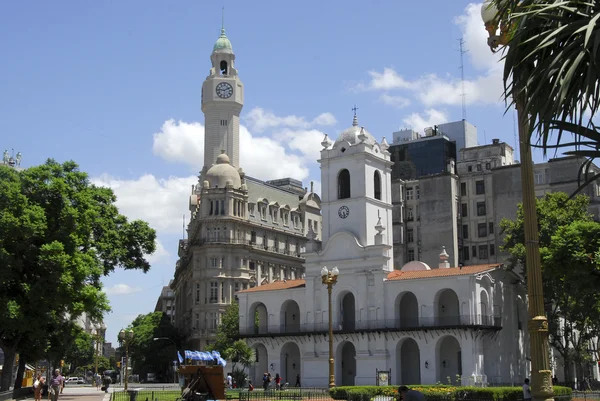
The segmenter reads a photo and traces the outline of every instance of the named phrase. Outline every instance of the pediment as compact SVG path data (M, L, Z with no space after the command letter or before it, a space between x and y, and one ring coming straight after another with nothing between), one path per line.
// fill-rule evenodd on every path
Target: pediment
M324 246L319 254L327 259L352 259L358 257L362 257L366 248L361 245L357 237L349 231L340 231L332 235Z

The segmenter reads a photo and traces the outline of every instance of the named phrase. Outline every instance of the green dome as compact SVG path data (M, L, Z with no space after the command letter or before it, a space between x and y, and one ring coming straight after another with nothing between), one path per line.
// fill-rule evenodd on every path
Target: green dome
M226 29L222 28L220 37L217 40L213 48L213 51L226 50L232 51L232 47L231 43L225 34L225 30Z

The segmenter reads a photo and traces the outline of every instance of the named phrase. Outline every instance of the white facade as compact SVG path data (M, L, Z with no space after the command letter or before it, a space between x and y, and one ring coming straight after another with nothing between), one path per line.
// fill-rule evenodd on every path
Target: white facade
M354 119L353 126L342 133L333 145L325 138L321 155L323 234L322 245L311 239L306 245L305 279L284 280L239 292L240 317L240 333L257 352L257 361L251 370L252 379L260 384L263 372L279 373L291 385L300 374L302 386L326 386L328 381L328 343L329 305L327 288L322 284L321 268L337 266L340 273L332 292L331 310L334 335L335 376L337 385L358 385L375 384L376 370L392 370L391 383L400 384L474 382L521 383L529 371L523 351L526 339L526 313L523 290L512 273L504 271L500 265L485 265L451 268L444 249L438 269L430 269L424 262L407 263L401 271L393 271L392 212L390 162L385 139L380 143Z

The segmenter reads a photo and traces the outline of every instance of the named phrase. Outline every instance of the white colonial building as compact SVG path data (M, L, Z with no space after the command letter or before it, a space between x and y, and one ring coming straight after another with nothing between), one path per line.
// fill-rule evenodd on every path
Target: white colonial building
M310 231L305 254L305 277L278 281L238 292L240 311L240 333L256 349L257 361L251 370L252 380L260 384L263 372L278 373L292 385L300 374L302 386L326 386L328 382L328 293L321 280L321 271L324 266L339 268L337 284L333 288L331 308L333 313L335 376L337 385L355 385L375 384L377 370L391 370L391 382L408 384L462 381L466 383L485 382L520 383L529 371L525 350L527 316L524 290L517 276L496 264L450 267L446 251L441 249L440 261L430 261L434 268L416 260L395 271L393 264L391 162L385 137L380 143L365 129L359 126L355 115L353 126L342 132L333 144L325 137L321 153L322 206L322 243Z

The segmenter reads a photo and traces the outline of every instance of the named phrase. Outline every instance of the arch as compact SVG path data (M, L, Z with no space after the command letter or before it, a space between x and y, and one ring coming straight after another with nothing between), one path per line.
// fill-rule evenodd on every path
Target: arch
M282 384L286 383L286 382L294 384L296 381L296 377L301 373L301 355L300 350L297 344L293 342L288 342L282 346L280 354L280 371L274 373L279 373L282 380Z
M483 289L480 291L479 300L478 312L479 316L480 324L487 325L491 324L490 319L490 306L488 294L486 290Z
M340 320L338 324L334 326L340 330L346 331L350 330L354 330L356 326L355 322L356 314L355 297L352 292L345 292L339 295L340 314L339 312Z
M412 328L419 327L419 308L418 301L414 293L410 292L404 292L398 295L396 303L396 310L397 324L398 328Z
M459 341L453 335L449 335L439 339L436 346L436 360L438 376L438 381L444 384L458 384L458 378L462 377L462 355Z
M253 328L252 331L255 334L259 334L268 333L268 319L269 315L265 304L261 302L256 302L251 306L250 311L248 315L248 326L246 327Z
M381 200L381 175L379 171L375 169L374 176L374 198L378 200Z
M345 199L351 197L351 185L350 174L347 169L342 169L338 174L338 199Z
M336 361L335 371L336 373L335 377L337 385L346 386L351 386L355 385L356 367L356 350L354 344L349 341L344 341L338 345L335 361Z
M406 385L415 384L421 384L421 373L420 350L416 341L411 338L406 338L399 341L396 348L397 383Z
M264 373L268 371L268 367L269 363L268 358L268 353L265 345L261 343L257 343L252 346L255 352L255 362L251 368L250 377L252 378L254 386L262 384L262 378Z
M281 309L281 325L280 332L287 333L296 333L300 332L300 310L299 306L297 302L293 300L287 300L282 304Z
M228 65L227 61L223 60L220 63L220 69L221 75L228 75Z
M460 307L458 297L455 291L447 288L439 291L436 295L436 302L437 306L435 312L436 322L438 326L452 326L460 324Z

